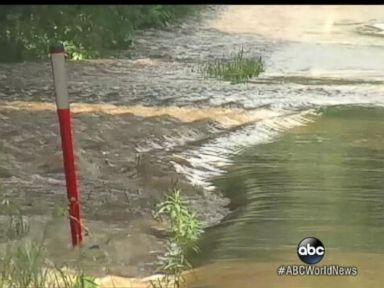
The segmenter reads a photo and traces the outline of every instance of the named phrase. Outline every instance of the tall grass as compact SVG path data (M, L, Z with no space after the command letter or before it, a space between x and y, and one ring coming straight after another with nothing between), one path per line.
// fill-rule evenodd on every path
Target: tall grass
M6 252L2 255L1 260L2 260L0 286L1 288L26 287L47 287L47 271L41 268L44 264L44 258L41 250L41 246L31 242L22 242L15 245L7 245Z
M9 224L6 230L6 234L8 242L0 253L0 288L65 288L96 288L94 278L85 276L81 271L70 271L54 264L47 258L44 244L46 237L47 227L45 227L40 240L28 240L29 226L26 217L21 214L21 211L7 200L3 200L0 204L1 208L6 212L8 212Z
M166 252L164 256L159 257L158 261L159 271L165 274L164 279L152 283L153 288L179 288L185 281L182 273L192 267L186 256L189 251L192 250L199 253L199 249L197 242L203 233L202 224L198 219L194 213L190 212L186 204L181 197L181 190L174 188L164 202L160 203L156 215L157 218L165 217L169 221L171 230L171 235L166 248Z
M227 59L217 59L211 62L204 64L199 67L199 71L206 77L213 78L217 78L224 81L229 81L232 83L243 83L247 82L250 78L259 76L260 73L264 72L264 62L261 57L256 58L254 57L246 57L243 47L237 52L233 54Z
M22 287L31 288L95 288L96 286L93 278L85 276L82 272L75 271L71 271L56 266L46 258L44 249L42 244L34 241L19 240L16 243L8 244L5 251L0 256L0 288L18 288Z

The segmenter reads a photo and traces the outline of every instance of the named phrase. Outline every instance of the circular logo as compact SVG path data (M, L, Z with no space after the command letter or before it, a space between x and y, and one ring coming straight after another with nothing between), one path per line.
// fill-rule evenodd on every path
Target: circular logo
M323 258L325 254L325 248L322 242L318 239L314 237L308 237L304 239L298 244L297 251L298 256L302 262L313 265L319 263Z

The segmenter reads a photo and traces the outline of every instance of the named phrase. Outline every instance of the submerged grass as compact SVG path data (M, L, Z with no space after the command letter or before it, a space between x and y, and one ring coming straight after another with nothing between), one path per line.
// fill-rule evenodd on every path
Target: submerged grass
M248 82L250 78L259 76L260 73L264 72L264 62L261 57L256 58L254 57L246 57L243 47L236 53L234 53L227 59L217 59L213 62L207 63L199 67L199 71L206 77L213 78L218 78L219 80L228 81L235 84Z

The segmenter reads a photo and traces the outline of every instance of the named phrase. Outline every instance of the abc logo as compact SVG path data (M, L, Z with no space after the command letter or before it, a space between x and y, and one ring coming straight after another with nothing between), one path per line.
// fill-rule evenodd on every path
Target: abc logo
M307 264L315 264L320 262L324 256L325 254L325 248L322 242L318 239L314 237L308 237L304 239L298 244L297 251L297 253L300 260Z

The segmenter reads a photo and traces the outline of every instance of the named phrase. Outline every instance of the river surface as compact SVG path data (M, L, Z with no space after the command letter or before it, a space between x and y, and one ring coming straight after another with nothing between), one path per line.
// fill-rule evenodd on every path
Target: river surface
M378 60L384 56L383 7L352 6L248 7L229 7L215 23L215 27L229 33L242 33L257 34L282 41L279 47L270 54L268 70L263 76L267 81L283 83L286 89L276 97L269 97L270 107L300 111L292 116L284 116L255 125L234 136L225 144L220 156L230 154L225 163L217 164L214 160L200 160L218 169L206 169L211 175L199 174L200 179L206 179L207 187L216 187L231 199L231 214L218 226L208 229L201 243L202 251L195 263L198 267L192 281L194 287L366 287L382 287L384 224L384 180L384 129L383 86L384 62ZM330 277L277 276L276 270L281 265L302 264L296 253L298 243L307 236L314 236L323 241L327 255L318 265L356 266L359 270L358 276ZM210 155L220 141L197 148L193 155L194 159ZM246 100L255 102L264 97L265 93ZM321 91L320 95L310 95L314 91Z

